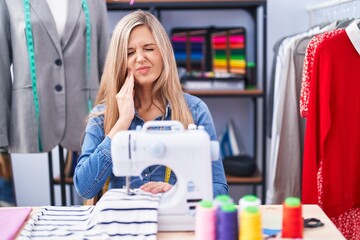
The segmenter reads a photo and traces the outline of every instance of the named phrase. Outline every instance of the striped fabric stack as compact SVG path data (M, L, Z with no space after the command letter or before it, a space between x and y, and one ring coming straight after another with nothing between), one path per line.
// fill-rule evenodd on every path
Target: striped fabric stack
M69 239L73 240L80 239L107 239L138 240L156 240L157 234L158 208L161 196L160 194L152 194L143 192L137 189L133 195L127 195L123 189L111 189L103 195L99 202L94 206L85 206L63 207L50 206L41 208L40 211L33 215L20 234L19 239Z

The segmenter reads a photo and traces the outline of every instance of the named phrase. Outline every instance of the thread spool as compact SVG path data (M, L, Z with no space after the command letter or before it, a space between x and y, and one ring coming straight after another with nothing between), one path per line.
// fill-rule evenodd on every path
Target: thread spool
M214 200L214 205L219 207L220 206L224 204L229 204L233 203L233 201L231 197L228 195L223 194L216 196L216 198Z
M253 62L247 62L246 71L247 78L246 79L246 88L249 89L255 89L256 87L256 72L255 63Z
M241 222L239 235L239 239L244 240L262 240L261 218L261 216L259 208L255 206L248 206L243 209L240 214L240 222Z
M285 238L303 238L303 234L304 226L302 215L302 207L300 199L296 197L287 197L283 204L283 209L282 230L282 237Z
M244 195L239 201L239 207L240 212L244 209L249 206L252 206L259 207L261 203L259 198L254 195Z
M220 224L219 221L219 216L221 212L221 207L224 205L231 204L233 203L233 199L228 195L224 194L223 194L216 196L216 198L214 200L214 206L217 208L216 213L216 234L217 240L218 240L219 232L218 234Z
M195 234L196 240L202 240L206 239L211 240L216 240L216 207L214 207L212 201L208 200L203 200L198 203L196 207L195 226Z
M237 207L235 204L231 203L226 203L221 206L217 211L217 240L237 240L238 238L238 220Z

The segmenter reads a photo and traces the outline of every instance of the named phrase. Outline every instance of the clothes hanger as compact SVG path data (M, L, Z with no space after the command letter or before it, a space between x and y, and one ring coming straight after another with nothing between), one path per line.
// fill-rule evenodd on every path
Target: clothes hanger
M349 18L351 19L344 19L339 21L336 27L339 29L340 28L345 28L349 25L354 21L354 18Z

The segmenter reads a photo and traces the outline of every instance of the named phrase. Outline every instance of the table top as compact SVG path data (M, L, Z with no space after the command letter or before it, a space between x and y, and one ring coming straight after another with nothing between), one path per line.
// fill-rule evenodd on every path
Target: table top
M340 240L345 239L340 232L331 221L318 205L303 205L302 208L304 218L316 218L320 220L324 223L324 226L316 228L305 228L304 233L304 239L329 240ZM261 205L260 207L262 218L262 229L281 229L282 221L282 205ZM195 240L195 232L158 232L158 240ZM40 207L34 207L33 212L38 210Z
M318 205L302 205L303 213L303 218L316 218L320 220L324 223L324 227L314 228L305 228L304 233L304 239L329 240L340 240L345 239L344 237L327 216ZM262 227L269 229L280 229L282 224L282 205L261 205L260 208L262 215ZM158 232L158 240L195 240L195 236L194 232Z

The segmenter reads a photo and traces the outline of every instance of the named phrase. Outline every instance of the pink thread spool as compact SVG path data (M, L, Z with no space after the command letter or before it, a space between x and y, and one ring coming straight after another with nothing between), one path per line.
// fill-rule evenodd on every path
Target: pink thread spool
M287 197L283 204L283 210L282 231L282 237L285 238L303 238L303 234L304 226L302 215L302 206L299 198L295 197Z
M196 240L216 240L216 207L214 207L212 201L208 200L201 200L196 207L195 228L195 234Z

